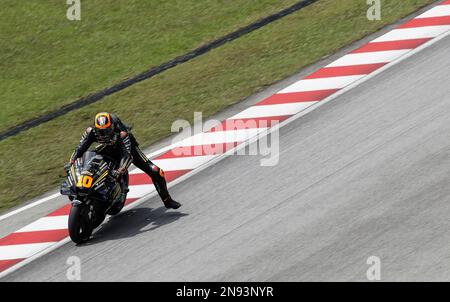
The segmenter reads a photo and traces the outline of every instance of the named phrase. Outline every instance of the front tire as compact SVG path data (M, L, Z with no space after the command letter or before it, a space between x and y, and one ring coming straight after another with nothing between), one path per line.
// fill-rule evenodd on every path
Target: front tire
M84 243L89 240L92 233L93 229L89 224L86 217L83 213L84 208L79 206L72 206L69 216L68 225L69 235L72 241L76 243L76 244L80 244Z

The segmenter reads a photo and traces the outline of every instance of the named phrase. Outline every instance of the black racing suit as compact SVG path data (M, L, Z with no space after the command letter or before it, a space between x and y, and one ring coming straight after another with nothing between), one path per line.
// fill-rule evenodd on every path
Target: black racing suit
M163 170L152 163L144 154L140 149L136 140L130 130L132 129L125 124L114 114L110 114L112 123L114 127L114 133L112 138L107 142L101 141L96 133L95 127L91 127L87 128L81 139L79 144L72 155L71 160L75 160L83 155L94 142L99 143L96 150L99 154L107 155L116 159L120 164L120 168L128 169L131 163L146 173L151 179L157 191L163 202L171 200L168 190Z

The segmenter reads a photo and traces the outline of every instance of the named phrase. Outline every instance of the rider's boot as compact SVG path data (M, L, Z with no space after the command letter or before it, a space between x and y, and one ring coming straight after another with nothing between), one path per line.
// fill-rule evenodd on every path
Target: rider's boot
M182 205L178 202L174 200L169 196L163 201L163 202L166 208L177 209Z

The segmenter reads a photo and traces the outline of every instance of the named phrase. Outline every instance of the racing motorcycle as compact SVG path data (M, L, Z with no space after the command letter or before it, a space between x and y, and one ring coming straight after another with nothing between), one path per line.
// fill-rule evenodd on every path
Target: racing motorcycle
M67 177L61 186L61 194L68 196L72 204L68 221L68 229L71 240L77 244L87 242L95 228L96 228L103 222L107 215L115 215L119 213L124 206L127 192L123 192L123 182L128 183L128 173L121 175L115 173L118 163L113 159L107 156L98 154L94 151L86 151L82 157L76 160L74 164L65 166Z

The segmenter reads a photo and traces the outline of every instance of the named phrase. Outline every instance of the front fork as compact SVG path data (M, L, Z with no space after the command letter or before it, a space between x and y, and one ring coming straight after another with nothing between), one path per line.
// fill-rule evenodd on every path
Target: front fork
M85 208L79 213L81 213L83 217L81 218L83 219L85 223L94 224L93 218L95 217L94 208L93 210L93 205L88 202L86 203L81 202L80 200L74 199L72 200L71 201L72 207L76 207Z

